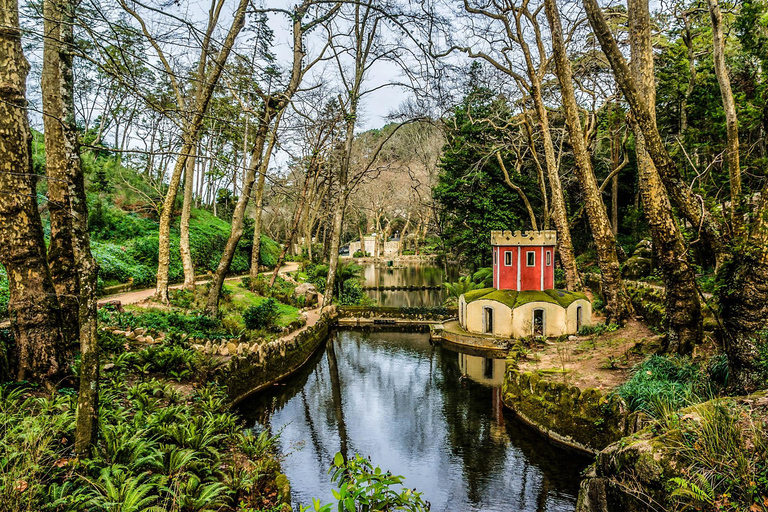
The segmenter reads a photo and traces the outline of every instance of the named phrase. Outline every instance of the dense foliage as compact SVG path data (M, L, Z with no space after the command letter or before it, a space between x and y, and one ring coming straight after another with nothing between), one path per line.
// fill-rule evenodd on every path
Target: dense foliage
M495 158L493 145L504 134L490 125L479 121L485 118L510 115L503 99L488 89L473 88L455 108L450 118L446 122L446 141L440 163L441 170L433 194L440 208L445 243L470 266L475 269L490 264L490 234L491 230L520 229L531 229L527 213L519 197L505 184L501 169ZM531 201L537 201L537 191L536 177L525 170L518 174L513 163L506 163L511 179L528 192Z
M201 385L187 397L167 382L144 378L150 373L172 374L191 370L202 379L199 365L190 363L190 351L178 342L136 350L110 338L102 338L102 346L114 365L101 383L100 398L100 439L92 458L77 461L71 457L74 428L75 406L71 389L63 389L52 395L41 394L31 389L9 385L0 386L0 453L4 454L0 480L0 509L31 512L48 511L70 512L95 510L133 512L156 510L186 512L209 510L261 509L271 503L267 486L277 466L271 453L274 441L266 432L258 434L243 428L234 413L228 411L225 393L214 384Z

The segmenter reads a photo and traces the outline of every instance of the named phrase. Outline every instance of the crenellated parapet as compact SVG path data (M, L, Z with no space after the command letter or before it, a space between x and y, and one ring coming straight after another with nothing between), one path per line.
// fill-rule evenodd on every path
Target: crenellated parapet
M491 245L496 246L555 246L557 242L557 234L555 230L549 230L535 231L531 230L523 232L519 230L513 232L504 230L506 231L491 231Z

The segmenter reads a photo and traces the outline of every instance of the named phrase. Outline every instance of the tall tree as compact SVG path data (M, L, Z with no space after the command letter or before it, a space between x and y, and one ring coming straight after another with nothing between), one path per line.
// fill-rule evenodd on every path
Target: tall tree
M292 21L292 43L293 59L290 74L284 89L270 92L259 92L262 99L262 106L258 121L258 125L250 157L250 163L246 171L241 192L234 210L230 234L209 290L205 311L207 315L214 316L218 313L218 305L222 287L244 229L245 212L249 202L257 171L265 177L277 134L280 119L301 84L306 72L321 60L324 52L309 62L303 62L306 55L303 37L314 28L331 18L339 8L338 3L306 24L304 20L316 0L305 0L291 11L286 11ZM271 131L271 140L267 143Z
M74 105L74 82L72 60L74 44L73 25L75 2L68 0L44 0L44 59L41 86L42 86L46 152L46 168L49 177L49 195L62 203L57 207L64 209L58 213L67 220L57 225L57 236L60 240L59 247L69 247L70 253L58 253L56 267L72 269L74 284L72 299L77 307L76 318L63 318L64 323L73 320L80 344L81 363L80 368L80 382L77 405L77 424L75 448L79 456L88 456L96 437L97 422L99 361L98 354L96 293L98 266L91 253L84 175L80 159ZM54 218L52 214L51 221L53 242Z
M741 226L741 212L739 206L742 191L739 149L739 127L735 103L728 71L725 60L725 42L722 13L719 5L718 0L708 0L710 16L712 24L714 66L719 85L726 118L727 140L727 158L730 182L731 218L732 226L736 229Z
M201 44L196 72L193 77L191 97L187 98L187 93L177 77L178 75L155 36L151 34L145 21L133 6L142 4L134 0L129 5L126 0L120 0L122 6L139 24L143 33L154 49L166 73L175 97L178 109L182 116L181 122L182 134L181 149L177 157L162 207L160 218L158 267L155 299L166 304L169 300L168 293L170 254L170 230L174 205L183 173L187 166L187 161L198 144L199 138L212 96L237 37L245 24L246 9L249 4L248 0L239 0L231 25L218 51L214 52L214 35L225 0L212 0L205 31ZM185 264L185 285L189 281L194 282L194 271L190 259ZM182 238L188 237L188 224L183 230Z
M667 350L683 354L690 354L694 346L702 339L702 316L694 272L689 260L684 240L673 214L669 198L651 157L646 150L643 134L639 129L635 131L640 190L645 214L650 226L654 248L663 277L666 289L665 298L667 330ZM648 0L628 0L628 15L632 72L640 93L648 105L655 105L656 101L653 58ZM655 108L651 112L655 124Z
M544 0L546 15L550 26L556 73L560 87L565 118L580 184L585 200L585 207L596 249L601 275L603 294L606 300L607 321L623 322L635 311L622 282L618 257L616 249L617 245L607 213L595 176L579 114L579 109L573 85L572 69L565 45L560 17L555 0Z
M763 386L766 376L760 362L760 354L768 343L764 334L764 327L768 321L768 221L768 190L764 186L752 213L750 225L730 243L722 234L722 229L709 210L697 200L681 178L678 168L664 145L651 113L651 107L640 94L627 64L596 0L583 0L589 21L627 101L646 142L646 149L653 160L672 202L693 226L697 226L712 252L723 262L729 253L733 258L720 268L722 279L729 284L718 289L718 298L721 305L721 315L725 329L724 336L731 374L731 386L738 392L751 392Z
M511 2L492 2L463 0L465 10L472 15L481 17L494 25L499 25L496 30L504 44L491 44L486 50L467 47L454 47L472 57L482 59L512 78L523 93L530 96L541 133L546 173L551 195L552 216L558 236L558 251L565 273L566 287L570 290L581 287L581 281L577 268L556 151L552 136L548 111L544 96L544 80L550 68L550 57L535 13L531 12L528 1L518 4ZM475 29L477 38L483 43L487 42L486 31ZM529 137L532 155L537 152L533 137ZM521 73L515 70L519 63L525 70ZM522 57L515 51L518 47L522 52ZM494 51L500 55L494 58ZM538 63L533 59L538 56Z
M59 306L46 258L46 249L37 202L37 177L32 170L31 147L32 137L27 116L26 82L29 66L22 49L17 0L0 0L0 81L3 85L0 89L0 247L0 260L7 272L10 292L9 309L15 341L16 378L53 385L64 371L62 356L64 351Z

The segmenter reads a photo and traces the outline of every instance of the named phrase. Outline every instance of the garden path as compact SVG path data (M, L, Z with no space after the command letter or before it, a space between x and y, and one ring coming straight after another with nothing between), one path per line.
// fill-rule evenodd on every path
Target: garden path
M99 299L99 306L112 301L119 301L123 305L133 304L150 298L154 295L155 287L145 289L128 291L103 297ZM278 270L282 274L298 270L299 266L297 262L287 262ZM226 281L238 280L248 276L247 275L234 276L227 278ZM210 282L210 279L205 278L196 282L196 284L204 284ZM173 289L181 288L182 284L169 286ZM262 272L262 274L272 274L271 270L267 272Z

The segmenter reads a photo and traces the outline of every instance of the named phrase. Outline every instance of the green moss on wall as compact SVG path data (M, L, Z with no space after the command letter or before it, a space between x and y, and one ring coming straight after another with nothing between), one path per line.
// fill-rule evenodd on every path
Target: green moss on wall
M496 290L493 288L484 288L470 291L464 294L465 299L467 303L469 303L479 299L490 293Z
M554 304L558 304L565 309L576 300L581 299L588 300L585 294L581 292L571 292L563 290L548 290L544 291L530 290L519 292L512 290L497 290L493 288L486 288L475 290L465 293L464 296L467 303L473 302L477 300L491 300L499 302L513 309L532 302L541 302Z
M566 308L575 301L580 299L584 300L588 300L587 296L582 292L573 292L565 290L554 289L552 290L547 290L543 293L547 294L556 301L564 308Z
M575 448L594 453L634 431L637 414L629 412L619 397L607 394L593 388L582 390L567 383L544 378L536 373L519 371L516 367L516 362L508 360L503 386L503 398L505 405L514 411L524 420L555 441Z
M491 300L499 302L507 306L511 309L514 309L517 305L518 296L518 292L513 290L493 290L492 292L482 297L482 300Z

